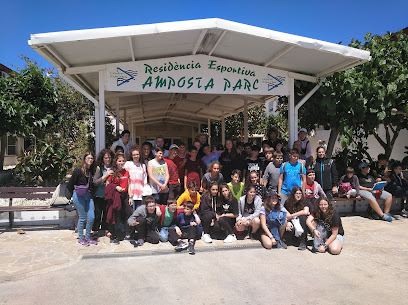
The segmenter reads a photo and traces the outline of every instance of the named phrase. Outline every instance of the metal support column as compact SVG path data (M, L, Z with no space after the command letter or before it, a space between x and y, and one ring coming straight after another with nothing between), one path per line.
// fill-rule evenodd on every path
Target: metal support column
M99 127L100 143L99 141L100 146L98 152L103 149L104 149L106 145L105 132L105 71L99 71Z
M120 100L118 96L116 99L116 137L119 137L119 132L120 116Z
M244 100L244 142L247 143L248 141L248 101L246 100Z
M294 85L294 79L289 77L288 79L289 87L289 96L288 103L289 101L288 110L288 118L289 136L289 140L288 147L292 147L293 143L296 139L296 137L297 131L295 125L295 106Z
M208 119L208 143L210 146L211 148L211 121L212 120Z
M221 129L222 135L222 143L224 146L225 142L225 118L224 113L223 111L221 122L221 127L222 131Z

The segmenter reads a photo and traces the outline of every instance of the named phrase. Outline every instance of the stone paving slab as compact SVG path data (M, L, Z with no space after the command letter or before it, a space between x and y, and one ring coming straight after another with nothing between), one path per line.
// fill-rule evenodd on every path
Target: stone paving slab
M170 243L160 243L156 245L146 243L141 247L134 247L131 243L122 241L119 245L112 245L106 236L101 237L98 244L85 247L80 246L77 241L77 234L72 230L53 228L23 227L25 234L17 234L17 229L0 231L0 282L16 280L66 267L77 263L83 258L90 259L112 257L124 257L152 255L162 255L176 253ZM408 270L408 260L401 261L399 257L408 255L408 241L406 237L408 230L408 219L400 218L390 223L372 220L359 216L342 217L345 234L345 247L341 255L348 255L356 258L365 257L375 250L377 261L381 264L385 263L399 270ZM222 240L215 241L211 244L206 244L199 240L195 243L197 253L201 252L255 248L261 247L260 242L251 240L247 238L231 244L224 244Z

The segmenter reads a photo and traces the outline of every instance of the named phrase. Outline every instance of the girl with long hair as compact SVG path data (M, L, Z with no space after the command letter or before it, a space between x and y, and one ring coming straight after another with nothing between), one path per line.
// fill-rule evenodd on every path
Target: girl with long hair
M145 164L141 160L141 150L137 147L133 147L130 151L129 160L124 164L124 169L128 171L130 176L128 192L129 198L129 205L132 205L133 211L142 204L143 194L143 189L146 184L147 186L147 172Z
M106 203L105 198L104 191L108 177L113 174L112 166L112 162L114 157L113 151L109 149L104 149L97 155L95 174L93 178L93 182L96 189L93 200L94 200L95 210L95 220L93 226L93 230L96 234L99 229L108 230L108 225L106 221Z
M266 187L262 184L260 184L260 182L259 175L257 171L251 171L249 174L247 181L246 179L245 187L246 191L249 187L253 186L255 188L256 192L256 193L261 199L263 201L266 199L267 195L267 191Z
M224 178L225 183L226 182L230 182L231 180L232 171L238 168L242 165L239 164L241 160L237 155L237 151L233 144L232 140L228 139L225 143L225 149L224 151L219 158L219 162L220 162L222 168L221 172Z
M235 224L236 231L241 232L248 230L251 226L251 230L248 232L251 238L253 238L255 233L257 232L260 226L259 212L262 206L262 200L258 195L257 197L255 186L251 185L246 189L246 195L241 197L238 203L239 210L239 214L236 220L236 226Z
M221 184L219 190L220 188L220 199L217 203L216 220L214 224L214 230L219 232L222 230L226 232L228 236L224 239L224 243L229 243L237 241L235 234L233 234L233 229L235 225L236 219L239 215L238 204L237 200L232 194L229 187L225 184Z
M132 228L128 225L127 220L133 212L131 205L133 204L129 202L128 198L129 176L130 178L129 172L124 168L125 162L125 158L123 154L118 154L114 157L112 168L113 172L112 176L109 176L107 180L107 184L111 183L115 185L115 191L120 193L121 207L120 211L118 214L121 225L125 224L126 228L126 233L125 240L131 240ZM111 243L118 244L119 242L117 234L116 226L114 223L110 223Z
M309 214L309 208L306 204L306 198L300 187L294 186L292 190L287 199L285 203L285 206L288 212L287 215L287 219L286 230L293 233L299 240L299 245L298 250L306 250L307 230L306 219Z
M217 181L211 181L208 186L208 190L204 193L201 199L199 210L199 214L202 222L203 230L203 234L201 240L207 243L211 243L212 241L210 232L212 226L213 227L216 220L216 216L217 206L219 199L218 193L219 189Z
M268 194L268 198L265 200L264 205L260 210L260 219L262 231L261 238L262 245L267 249L271 249L273 246L277 246L277 248L282 248L286 249L287 245L282 241L282 237L284 232L286 221L287 210L280 204L278 194L273 190Z
M312 252L316 252L323 253L327 251L334 255L340 254L344 243L344 230L342 226L341 218L331 203L324 197L319 197L314 204L313 211L307 219L307 224L314 238Z
M211 182L217 182L218 184L223 182L223 176L220 172L220 164L218 161L214 161L209 164L207 171L207 173L203 175L202 182L202 190L208 190Z
M94 205L91 192L93 189L93 181L92 177L95 173L94 162L94 155L90 152L85 152L81 165L75 169L70 179L67 187L70 192L73 193L73 201L78 213L78 234L79 238L78 243L83 246L88 246L91 244L97 244L97 241L91 239L91 232L95 217L94 210ZM83 232L85 227L85 222L86 220L86 225L85 236Z

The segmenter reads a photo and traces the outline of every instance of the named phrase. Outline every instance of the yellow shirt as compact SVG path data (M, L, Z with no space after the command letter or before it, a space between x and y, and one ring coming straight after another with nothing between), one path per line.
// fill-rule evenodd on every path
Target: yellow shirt
M177 208L178 208L184 204L185 202L190 201L194 203L194 210L197 210L200 204L200 195L197 191L196 193L196 196L191 197L189 191L187 190L185 190L179 197L177 200Z

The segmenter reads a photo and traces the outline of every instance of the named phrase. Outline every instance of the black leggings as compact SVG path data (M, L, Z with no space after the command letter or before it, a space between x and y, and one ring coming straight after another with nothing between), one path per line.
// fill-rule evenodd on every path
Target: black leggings
M108 225L106 222L107 215L106 214L106 202L104 198L100 197L94 197L93 200L94 202L95 218L92 230L94 231L98 231L99 229L104 230L108 229Z
M201 220L203 228L204 235L205 234L210 234L211 223L213 219L215 220L216 218L213 213L208 213L201 215Z
M121 196L121 209L117 214L116 221L116 225L114 224L109 224L109 231L112 235L113 238L117 237L117 227L119 223L125 224L126 230L126 235L130 235L134 231L134 227L130 226L129 225L127 221L129 217L133 214L133 210L132 206L129 205L128 200L129 202L127 193L122 193Z
M227 217L223 216L225 217L220 217L219 219L214 222L214 226L213 227L214 231L219 232L223 229L225 230L225 231L228 235L233 234L233 229L235 225L236 219Z
M180 239L186 239L195 241L197 234L197 232L198 226L190 226L186 228L180 228L181 232L182 232L181 236L178 235L174 227L170 227L168 231L169 233L169 241L173 246L177 245L177 240Z
M147 219L142 216L140 216L135 220L140 224L136 225L136 229L138 232L138 237L139 239L143 239L147 242L154 244L158 244L159 242L159 235L157 231L152 228L148 225L146 220Z
M309 230L306 224L306 222L307 216L303 215L299 216L298 217L299 221L301 226L302 227L304 232L302 234L299 238L300 238L300 240L306 241L307 239L307 233ZM294 228L292 231L293 235L295 232Z

